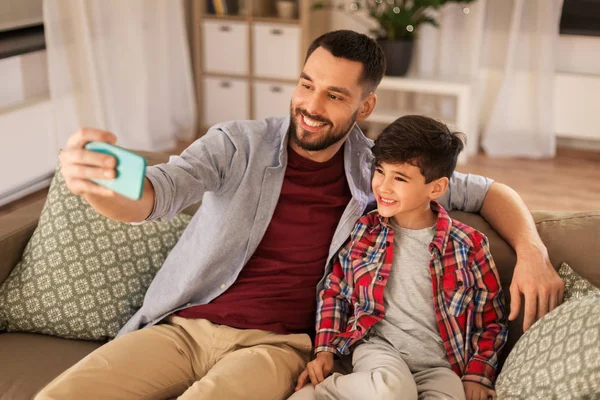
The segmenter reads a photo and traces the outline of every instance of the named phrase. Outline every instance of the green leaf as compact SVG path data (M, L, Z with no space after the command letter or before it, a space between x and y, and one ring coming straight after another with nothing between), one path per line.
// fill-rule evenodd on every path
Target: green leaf
M408 38L412 37L416 34L418 26L422 24L430 24L439 28L439 24L431 14L431 11L438 10L443 6L450 3L465 4L472 3L477 0L392 0L392 5L386 0L354 0L333 3L319 0L311 6L314 9L328 9L339 10L351 14L364 11L379 24L379 29L371 29L371 33L376 35L380 38L385 38L389 40L394 40ZM349 4L356 4L355 10L350 9ZM412 32L406 28L412 25Z

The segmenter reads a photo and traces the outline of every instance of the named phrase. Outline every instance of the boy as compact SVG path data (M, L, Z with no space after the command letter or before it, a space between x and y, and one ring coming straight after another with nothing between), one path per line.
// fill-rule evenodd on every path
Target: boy
M300 376L293 399L309 398L326 399L460 399L475 400L494 398L493 384L498 363L498 355L506 340L505 306L499 278L488 247L487 238L481 233L451 218L435 200L444 194L460 153L464 146L461 133L450 132L444 124L423 116L404 116L388 126L377 139L373 150L376 166L371 186L379 208L357 221L349 242L342 250L319 296L315 344L316 357ZM347 355L355 344L353 351L353 373L346 375L334 374L328 377L333 368L335 354ZM315 387L309 385L300 390L309 379Z

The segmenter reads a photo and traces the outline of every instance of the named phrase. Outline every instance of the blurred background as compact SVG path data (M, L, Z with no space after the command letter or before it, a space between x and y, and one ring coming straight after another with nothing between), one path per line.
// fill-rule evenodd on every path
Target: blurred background
M57 153L71 134L81 127L94 127L116 133L121 146L133 149L178 153L216 123L234 119L257 119L288 114L291 95L296 85L308 44L319 35L332 29L353 29L378 39L388 58L388 72L377 92L379 100L375 113L361 126L366 135L374 139L384 126L403 114L413 113L433 116L466 133L468 143L457 170L485 175L514 187L531 209L562 210L600 209L600 22L600 0L361 0L357 1L263 0L0 0L0 215L44 196L57 162Z

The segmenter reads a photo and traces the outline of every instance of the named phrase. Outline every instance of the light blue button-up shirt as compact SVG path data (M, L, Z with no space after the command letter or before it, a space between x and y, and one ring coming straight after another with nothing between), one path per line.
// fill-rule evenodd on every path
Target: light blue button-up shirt
M232 121L213 126L206 135L196 141L179 156L170 157L169 163L148 167L146 175L153 184L156 204L147 220L170 219L190 205L202 201L202 205L197 212L150 285L142 306L120 331L119 335L156 323L173 312L191 306L208 303L228 289L258 246L268 226L278 201L284 177L288 154L287 149L289 117L253 121ZM348 238L355 224L373 200L370 194L372 167L371 141L355 125L344 145L344 157L345 171L352 197L340 220L330 246L327 267L338 250ZM492 180L478 176L455 173L445 196L439 201L447 210L456 209L471 212L479 211ZM327 269L324 264L324 276Z

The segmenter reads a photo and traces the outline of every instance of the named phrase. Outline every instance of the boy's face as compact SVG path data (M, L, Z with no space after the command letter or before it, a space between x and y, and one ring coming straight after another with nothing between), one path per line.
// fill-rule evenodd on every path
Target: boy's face
M448 178L443 178L427 183L419 168L407 163L399 164L377 163L372 182L372 189L378 205L378 211L381 216L393 218L401 226L405 226L405 222L411 222L430 211L430 201L439 197L444 193L448 183Z
M357 120L365 119L370 113L375 104L375 95L371 93L363 99L363 85L359 83L363 69L362 63L335 57L326 49L319 47L310 55L305 64L299 81L291 100L290 110L292 126L291 139L304 150L311 151L321 151L344 139Z

